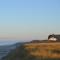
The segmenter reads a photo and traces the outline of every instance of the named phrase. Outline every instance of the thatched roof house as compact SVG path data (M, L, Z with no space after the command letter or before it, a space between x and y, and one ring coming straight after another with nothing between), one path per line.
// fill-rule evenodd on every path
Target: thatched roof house
M53 34L48 36L48 40L57 41L59 41L60 39L60 35L55 35Z

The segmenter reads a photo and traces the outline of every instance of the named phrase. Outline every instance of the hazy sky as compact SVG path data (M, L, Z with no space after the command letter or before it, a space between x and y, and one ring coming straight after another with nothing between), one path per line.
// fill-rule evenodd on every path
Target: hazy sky
M52 33L59 34L60 34L60 0L0 0L0 39L18 39L23 40L38 39L46 39L49 34L54 34Z

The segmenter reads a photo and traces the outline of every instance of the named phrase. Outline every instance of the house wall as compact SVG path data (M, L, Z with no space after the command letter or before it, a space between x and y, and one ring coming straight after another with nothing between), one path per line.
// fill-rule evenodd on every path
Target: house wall
M47 40L55 41L58 39L56 38L52 37Z

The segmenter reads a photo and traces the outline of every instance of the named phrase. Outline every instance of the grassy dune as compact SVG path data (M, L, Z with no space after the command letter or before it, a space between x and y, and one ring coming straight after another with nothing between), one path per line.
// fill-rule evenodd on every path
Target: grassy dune
M50 58L60 58L60 43L31 43L29 44L25 44L25 48L29 53L31 55L37 57Z

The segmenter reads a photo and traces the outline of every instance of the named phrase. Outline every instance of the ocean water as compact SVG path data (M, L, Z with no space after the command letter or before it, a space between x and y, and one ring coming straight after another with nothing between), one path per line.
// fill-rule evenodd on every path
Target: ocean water
M8 49L0 47L0 60L1 60L1 58L7 55L9 51Z
M14 46L15 43L1 43L0 46L0 60L9 53L12 49L16 48L15 44Z
M0 40L0 46L7 45L11 45L16 43L20 41L18 41L8 40Z
M16 48L16 47L20 46L21 42L20 44L20 40L7 40L3 39L1 40L0 38L0 60L4 57L8 55L9 52L12 52L10 51Z
M12 41L14 42L9 41L11 42L7 41L9 42L5 41L7 42L0 42L0 60L3 60L1 59L9 54L7 53L9 53L14 49L15 49L21 45L22 44L24 43L22 42L18 42Z

